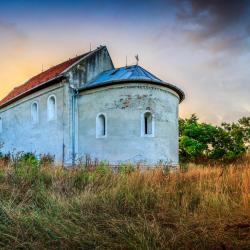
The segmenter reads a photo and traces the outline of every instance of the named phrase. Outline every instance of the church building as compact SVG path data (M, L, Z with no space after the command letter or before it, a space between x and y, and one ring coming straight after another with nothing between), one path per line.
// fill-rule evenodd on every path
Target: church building
M160 79L138 65L115 68L106 46L101 46L94 50L61 63L33 77L22 85L13 89L5 98L0 101L0 143L4 144L0 149L3 153L32 152L37 155L46 154L54 155L57 163L68 165L74 165L78 160L87 155L100 161L106 161L113 165L124 163L131 163L152 166L158 163L178 166L178 110L179 104L184 98L184 92L177 87Z

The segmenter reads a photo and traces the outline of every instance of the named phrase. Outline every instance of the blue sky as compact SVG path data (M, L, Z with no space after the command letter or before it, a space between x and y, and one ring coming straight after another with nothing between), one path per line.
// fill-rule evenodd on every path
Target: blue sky
M44 69L76 55L88 51L90 42L93 48L101 44L107 45L116 67L124 66L127 55L129 64L135 64L135 55L139 54L139 64L164 80L175 84L185 91L187 98L180 106L180 116L186 117L195 112L204 121L216 123L236 120L242 116L250 114L250 72L249 68L250 56L250 22L249 1L213 0L204 1L184 0L154 1L150 0L140 1L49 1L21 1L0 1L0 98L6 95L8 91Z

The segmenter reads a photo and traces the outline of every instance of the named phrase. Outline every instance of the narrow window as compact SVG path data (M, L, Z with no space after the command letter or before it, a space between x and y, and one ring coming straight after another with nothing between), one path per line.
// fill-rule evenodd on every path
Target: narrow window
M106 137L107 133L107 124L106 115L104 114L99 114L96 119L96 136L97 138L101 138Z
M38 103L36 102L34 102L31 107L31 115L32 123L34 124L38 123L39 119L38 108Z
M144 130L145 135L152 135L152 114L148 112L144 114L145 132Z
M141 126L141 135L144 136L149 136L153 137L154 135L154 118L151 112L145 112L142 117Z
M47 105L47 112L49 122L51 120L55 120L56 118L56 98L53 94L53 96L51 96L48 98Z
M0 135L3 131L3 125L2 122L3 124L2 119L0 116Z

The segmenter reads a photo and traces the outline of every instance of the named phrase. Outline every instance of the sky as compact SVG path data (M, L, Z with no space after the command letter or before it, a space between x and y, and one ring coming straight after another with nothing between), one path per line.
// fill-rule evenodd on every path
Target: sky
M23 83L33 76L50 67L75 56L90 50L90 43L93 50L100 45L107 45L116 68L126 65L126 56L129 66L136 63L135 55L139 54L139 65L143 67L163 80L179 87L186 93L186 99L180 104L180 116L184 118L188 117L193 113L197 114L201 121L217 124L235 121L241 117L250 115L250 1L244 0L148 0L141 1L101 0L48 1L28 0L4 1L0 0L0 98L4 97L11 89Z

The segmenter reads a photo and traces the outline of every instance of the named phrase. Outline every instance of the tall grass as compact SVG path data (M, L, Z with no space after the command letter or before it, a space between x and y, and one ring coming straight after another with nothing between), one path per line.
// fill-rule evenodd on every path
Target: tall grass
M131 166L117 173L102 165L90 170L83 167L68 170L63 168L46 165L41 166L38 162L20 159L12 166L4 162L0 163L0 249L7 249L171 249L249 249L250 243L250 210L249 206L250 176L250 159L246 159L240 163L228 166L203 166L191 165L184 171L169 173L160 169L144 171L132 171Z

